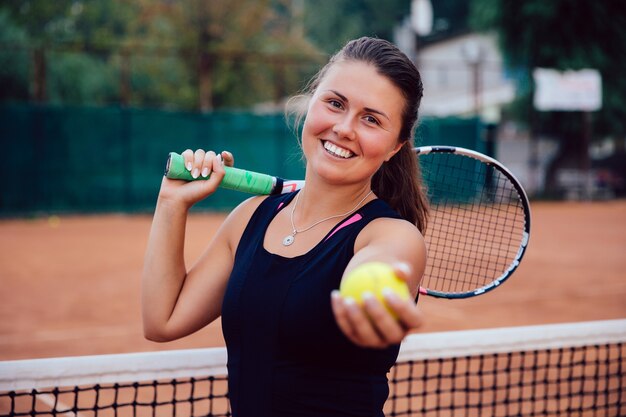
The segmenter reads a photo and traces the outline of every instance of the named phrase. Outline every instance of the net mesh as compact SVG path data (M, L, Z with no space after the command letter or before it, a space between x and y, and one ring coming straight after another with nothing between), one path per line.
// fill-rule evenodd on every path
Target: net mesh
M411 361L397 365L392 372L393 391L388 402L388 415L397 416L623 416L626 411L624 385L623 364L624 344L604 345L523 352L492 354L424 361Z
M231 416L227 398L227 376L211 377L202 378L184 378L143 382L104 384L99 384L24 391L20 392L13 391L1 394L0 410L4 416L120 416Z
M626 319L598 322L414 335L404 341L397 363L390 373L390 395L385 407L385 416L604 416L626 416L626 384L625 365ZM200 349L192 355L187 351L173 351L158 357L153 353L142 354L142 365L132 369L135 381L128 381L129 373L121 370L138 362L138 356L110 355L103 361L96 357L0 362L0 416L229 416L227 377L223 367L225 359L224 349ZM186 378L184 361L195 364Z
M451 294L467 294L489 285L502 276L519 257L521 248L526 242L525 232L529 221L520 193L504 172L494 165L489 165L465 154L436 152L418 156L431 207L427 230L425 236L428 249L428 260L422 286L430 290Z

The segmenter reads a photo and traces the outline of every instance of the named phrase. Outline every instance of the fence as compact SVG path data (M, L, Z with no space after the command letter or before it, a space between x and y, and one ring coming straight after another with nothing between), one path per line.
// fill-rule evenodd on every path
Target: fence
M197 147L219 150L228 149L234 153L239 166L288 178L303 178L304 166L295 133L289 127L282 114L261 115L248 112L219 112L203 113L111 107L60 107L25 104L6 104L0 106L0 140L6 157L0 167L0 216L21 216L41 213L92 212L135 212L151 210L154 206L167 153ZM481 123L475 119L429 119L422 122L416 141L421 144L443 144L463 146L485 152L486 144L481 138ZM246 197L236 192L221 189L213 198L198 205L197 209L230 209Z

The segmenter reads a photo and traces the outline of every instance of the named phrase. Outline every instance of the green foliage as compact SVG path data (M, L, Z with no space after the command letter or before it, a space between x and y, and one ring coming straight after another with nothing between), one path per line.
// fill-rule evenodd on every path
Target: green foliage
M306 81L319 67L329 53L337 50L349 39L365 35L391 39L394 25L409 13L410 0L388 0L382 7L378 0L134 0L89 1L85 0L6 0L0 3L0 63L8 63L0 66L1 100L28 98L33 76L33 51L41 47L45 53L47 98L54 103L95 104L118 102L127 85L132 106L164 106L170 108L197 109L201 94L210 94L213 108L240 108L266 102L274 102L301 89ZM210 78L209 92L201 90L201 73ZM10 43L17 46L13 49L5 47Z
M258 103L275 101L280 92L278 87L283 85L282 94L293 94L301 87L300 80L308 68L299 68L294 64L304 61L312 62L311 57L320 54L301 34L294 30L288 0L261 1L249 0L215 0L210 2L198 0L189 0L179 3L183 6L172 10L170 16L179 34L179 42L182 49L195 52L186 56L187 67L195 70L190 72L192 85L199 85L198 64L198 53L209 53L211 63L212 103L215 108L230 108L245 107ZM279 71L284 62L290 69L283 74Z
M29 81L31 76L30 67L30 62L31 58L28 51L22 50L15 46L28 42L28 35L24 29L13 23L7 11L0 10L0 43L8 46L6 49L0 49L0 100L10 100L14 99L21 100L27 99L29 95Z
M602 109L593 114L591 132L596 138L610 136L623 139L626 135L626 81L621 72L621 64L626 58L626 9L623 0L523 0L473 0L470 22L475 29L496 31L506 64L521 74L518 98L508 110L512 117L528 122L532 131L548 134L558 139L560 144L559 151L549 164L546 172L545 191L548 195L557 192L557 173L563 166L586 170L589 166L588 139L588 119L580 112L538 112L532 108L533 85L531 75L533 69L538 67L551 68L559 70L597 69L602 76L603 96Z
M142 54L129 57L129 63L131 68L130 81L132 88L131 105L139 107L143 106L190 109L195 108L197 101L197 92L191 81L192 77L184 61L175 55L165 56Z
M114 73L107 62L81 53L49 53L47 69L47 95L49 103L58 104L102 104L114 102L117 92L117 84Z
M435 19L433 23L432 33L428 36L437 36L438 33L457 33L467 31L468 27L467 16L468 16L469 4L466 0L431 0L433 11Z
M374 36L392 41L394 26L410 13L411 0L388 0L383 3L377 0L307 0L305 4L305 30L312 41L320 48L327 53L337 52L348 40L363 36Z
M8 38L2 34L2 44L10 43L10 48L0 49L0 59L10 53L19 58L1 67L14 74L11 79L1 78L3 100L23 100L29 97L28 92L32 77L32 53L35 48L44 48L46 67L46 97L53 104L103 104L117 101L119 72L108 54L103 54L116 39L115 33L122 16L131 17L123 11L128 9L113 2L90 2L86 3L62 0L52 2L30 0L32 1L10 1L2 4L0 14L7 22L0 21L1 31L6 34L8 29L21 35ZM98 22L100 18L108 23Z

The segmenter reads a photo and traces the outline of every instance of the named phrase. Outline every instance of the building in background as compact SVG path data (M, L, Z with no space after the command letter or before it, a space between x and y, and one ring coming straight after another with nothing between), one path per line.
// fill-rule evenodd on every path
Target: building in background
M467 2L432 2L432 12L428 13L432 21L431 29L420 35L415 29L416 18L407 17L395 32L395 43L418 64L425 88L425 92L420 113L425 116L443 117L452 116L478 116L488 123L497 123L501 108L513 100L515 93L515 86L513 80L505 71L495 35L472 32L467 24L468 6ZM422 0L417 0L413 3L429 3Z
M421 110L422 114L439 117L452 116L477 116L488 122L498 122L501 108L513 100L515 93L515 85L506 75L494 36L468 32L448 38L429 42L423 42L418 50L417 60L426 90Z
M626 147L624 137L605 132L606 138L592 138L590 111L599 111L599 105L588 111L584 119L585 143L589 154L575 149L576 140L562 129L540 128L529 119L521 120L519 116L521 101L516 95L520 87L528 93L531 88L528 78L528 67L513 71L505 66L495 34L473 32L469 26L470 2L459 0L412 0L411 13L394 32L396 44L417 63L424 83L424 95L420 112L421 116L444 117L479 117L487 128L483 136L493 148L490 153L510 168L521 181L530 195L574 199L603 199L626 195L623 154ZM556 109L557 110L586 111L578 108ZM517 108L508 106L515 100ZM561 93L557 93L559 100L565 98ZM536 111L547 110L535 106Z
M506 71L495 34L478 33L471 30L468 24L469 4L463 1L432 1L432 29L426 34L418 34L415 27L415 16L407 16L396 29L394 41L418 65L424 85L424 96L420 109L421 117L478 117L485 123L486 129L483 138L489 141L488 152L507 166L519 179L532 196L542 188L542 173L556 149L551 142L540 143L542 160L535 163L533 159L537 153L531 144L528 132L515 123L501 120L502 109L514 100L516 92L515 75ZM426 0L414 0L414 3L422 2Z

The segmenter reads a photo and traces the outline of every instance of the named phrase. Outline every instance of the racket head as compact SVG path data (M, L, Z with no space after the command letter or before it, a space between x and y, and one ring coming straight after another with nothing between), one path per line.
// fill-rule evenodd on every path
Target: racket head
M425 237L428 253L427 265L420 289L420 294L449 299L467 298L483 294L497 287L507 280L517 268L525 253L529 241L531 213L527 195L517 178L504 166L493 158L465 148L446 146L415 147L430 205L430 214Z

